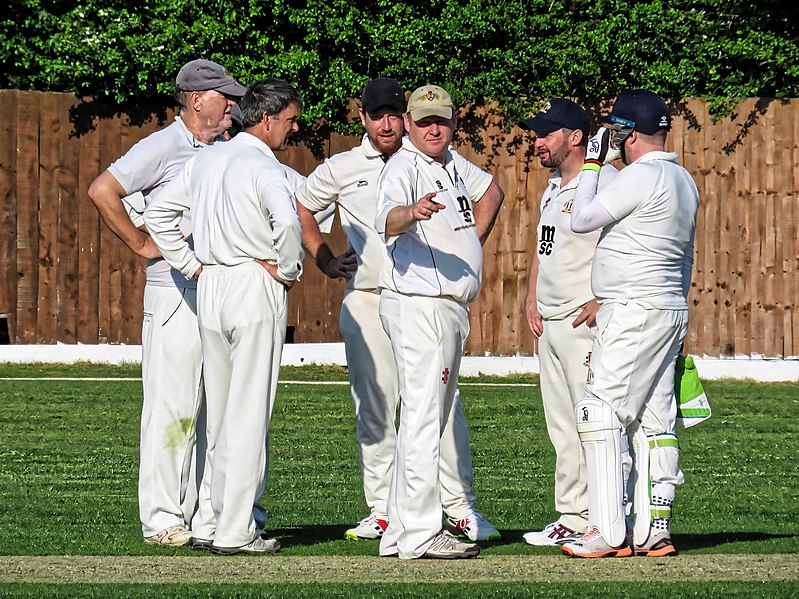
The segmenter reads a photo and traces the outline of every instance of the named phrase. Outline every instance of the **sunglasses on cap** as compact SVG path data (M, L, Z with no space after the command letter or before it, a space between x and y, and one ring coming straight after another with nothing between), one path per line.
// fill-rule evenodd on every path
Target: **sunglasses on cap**
M636 122L616 116L611 115L609 119L610 124L610 128L612 132L609 142L610 147L615 150L620 150L624 142L629 136L635 128Z

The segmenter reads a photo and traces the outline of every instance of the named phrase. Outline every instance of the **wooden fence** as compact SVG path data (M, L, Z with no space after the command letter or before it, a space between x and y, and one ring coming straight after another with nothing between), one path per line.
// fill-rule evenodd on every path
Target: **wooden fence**
M0 126L5 141L0 150L0 327L7 328L12 343L139 343L145 263L128 251L100 221L86 191L93 178L137 141L159 127L155 122L133 128L124 117L100 120L92 132L74 137L68 111L77 101L72 95L0 90ZM669 144L696 179L702 197L697 234L688 349L698 355L793 357L799 355L799 240L797 236L799 185L799 101L748 100L740 105L735 117L713 124L702 100L690 99L679 106ZM523 304L538 218L538 202L549 174L530 153L529 136L514 127L507 133L494 117L464 119L465 133L459 149L467 158L491 171L507 195L493 233L485 248L484 284L480 298L472 307L468 353L500 355L535 354L535 343L524 319ZM341 281L328 281L308 262L302 284L290 293L290 321L296 342L339 341L338 311L344 287ZM306 148L293 146L280 158L305 175L319 163ZM326 145L328 155L351 148L359 139L333 136ZM330 244L341 251L346 243L337 221Z

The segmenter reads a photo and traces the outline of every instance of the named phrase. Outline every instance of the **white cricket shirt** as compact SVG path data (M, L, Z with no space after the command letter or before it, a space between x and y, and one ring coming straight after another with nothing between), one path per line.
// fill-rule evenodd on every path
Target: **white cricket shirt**
M550 319L565 318L580 306L594 298L591 288L591 266L596 245L600 235L599 231L582 234L572 232L570 227L571 209L579 178L575 177L561 188L562 176L557 169L550 178L540 204L541 215L538 227L538 242L535 249L539 259L539 268L536 286L536 299L539 311L543 318ZM618 169L606 164L601 170L599 182L600 189L608 185L618 173Z
M377 181L388 159L373 147L367 135L364 135L361 144L348 151L337 154L327 159L310 174L303 189L297 191L297 200L314 213L322 211L337 202L342 225L349 244L354 250L358 263L358 267L347 288L376 293L380 285L385 254L384 243L374 228L377 202ZM489 187L493 179L491 175L469 162L451 149L452 155L461 177L466 183L472 201L477 201Z
M378 196L375 228L386 244L385 262L381 286L402 294L435 297L446 297L468 304L476 299L480 291L483 256L473 212L473 202L454 158L454 152L448 151L443 165L418 150L406 137L402 147L387 163L378 181ZM416 221L404 232L394 238L385 238L385 225L388 213L394 207L412 205L429 192L437 192L433 200L446 206L427 221Z
M210 146L197 140L184 124L180 117L176 116L174 122L167 127L151 134L138 142L125 154L108 167L109 172L115 177L127 194L143 193L145 207L179 173L187 161L195 155L199 150ZM148 259L146 281L150 285L163 286L196 287L196 281L187 279L172 271L168 263L161 259ZM191 213L187 211L179 224L184 236L189 237L192 230Z
M301 229L294 202L294 196L284 168L267 145L250 133L242 132L228 142L213 146L191 159L176 179L169 185L146 207L145 220L166 260L187 277L191 277L201 265L217 265L234 266L257 259L276 260L280 277L289 280L297 280L302 271ZM195 245L193 252L176 227L181 213L189 209L193 211Z
M692 253L699 197L697 188L689 173L676 162L677 153L649 152L623 169L609 185L598 192L596 198L616 221L603 229L595 253L591 281L594 294L600 301L634 299L653 308L662 309L687 309L683 288L682 272L685 259Z

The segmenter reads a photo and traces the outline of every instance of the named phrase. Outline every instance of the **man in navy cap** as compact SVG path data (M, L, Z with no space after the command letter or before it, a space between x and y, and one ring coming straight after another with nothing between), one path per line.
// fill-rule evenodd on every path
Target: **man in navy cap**
M608 123L590 141L572 208L571 229L579 233L601 230L591 277L592 291L600 304L589 375L584 397L576 407L577 428L584 450L588 473L589 531L578 540L563 546L565 554L575 557L624 557L632 554L657 557L676 554L669 528L674 491L684 480L678 462L674 384L675 362L688 328L687 298L693 262L693 244L699 198L698 190L689 173L676 162L677 154L664 151L671 118L665 101L649 90L638 89L622 92L615 101ZM635 473L634 499L635 521L632 538L628 535L623 504L625 482L621 458L629 439L633 441ZM610 151L618 151L627 165L607 188L597 190L598 174Z
M588 501L585 462L574 418L574 408L583 396L593 338L592 331L598 306L590 287L591 264L599 233L576 234L570 230L570 214L579 174L584 162L589 132L589 117L579 104L565 98L552 98L537 115L520 123L520 127L536 132L534 147L542 166L553 170L541 200L537 242L531 261L525 310L529 327L538 339L542 398L548 432L556 454L555 479L555 507L560 517L539 531L527 532L523 538L530 545L562 545L578 538L588 529ZM618 171L607 164L601 172L601 186L605 186Z
M139 511L145 543L178 546L187 544L192 536L188 528L198 495L196 479L191 474L195 456L196 422L203 399L201 346L196 314L196 283L170 268L146 230L126 208L123 198L141 191L146 206L179 173L187 161L199 151L224 138L222 134L231 124L231 111L236 98L244 95L247 89L234 80L220 64L199 58L189 62L180 69L175 81L175 98L181 108L173 123L141 140L97 177L87 191L106 225L136 254L148 259L142 335L142 370L144 403L142 410L139 485ZM190 237L192 231L190 214L186 213L180 225L185 236ZM203 450L197 452L197 471L203 470Z

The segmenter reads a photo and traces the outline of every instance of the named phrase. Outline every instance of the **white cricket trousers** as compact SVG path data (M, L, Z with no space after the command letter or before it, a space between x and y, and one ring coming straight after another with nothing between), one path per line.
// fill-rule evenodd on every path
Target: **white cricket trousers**
M609 403L625 428L639 420L647 435L674 433L676 422L676 402L674 392L674 374L677 355L687 333L688 311L650 309L635 300L604 302L598 313L588 382L585 387L586 392Z
M142 360L143 404L141 422L139 484L139 510L143 536L152 536L173 525L189 525L197 500L197 479L193 470L196 439L196 423L203 400L202 367L202 351L196 313L196 293L194 289L165 286L146 285L144 295L144 313L142 331ZM200 470L204 458L200 455Z
M266 477L269 426L277 385L287 317L287 295L285 289L254 261L236 266L204 266L198 282L198 313L205 367L207 438L207 454L199 500L199 508L192 527L195 538L212 540L216 547L241 547L257 537L253 509L263 491Z
M389 525L381 540L380 555L398 555L402 560L421 557L442 528L442 509L440 483L441 440L447 422L454 417L459 368L464 344L469 331L467 306L450 299L403 295L383 289L380 304L380 318L390 339L397 367L401 401L400 424L396 447L394 473L388 501Z
M357 440L366 502L372 514L385 516L392 477L397 436L396 429L396 414L400 396L398 376L391 341L382 326L379 313L380 295L369 291L348 290L345 294L340 315L340 328L344 341L350 383L355 412ZM456 391L452 418L448 419L441 440L440 480L441 484L441 500L445 513L459 520L476 509L476 498L472 488L473 477L468 426L458 392Z
M593 340L592 330L584 324L574 328L571 323L583 309L580 308L564 319L544 319L543 324L543 333L538 343L542 400L548 433L556 455L554 498L560 524L579 533L587 531L588 521L588 493L585 457L577 430L574 411L577 404L583 398Z
M586 399L596 398L609 405L625 432L633 432L637 426L649 437L666 434L674 434L676 422L676 404L674 392L674 377L677 354L686 336L688 323L688 311L652 309L634 300L603 302L598 313L588 382L585 387ZM676 487L684 483L684 476L679 466L679 453L677 448L668 448L649 452L649 464L636 466L649 472L651 488L656 489L660 496L673 500ZM604 451L598 453L596 460L599 476L596 488L589 486L589 502L592 507L609 500L620 507L624 504L621 486L611 485L603 490L598 486L614 478L607 474L618 468L621 456L610 456ZM611 531L603 530L594 514L590 514L591 525L598 525L606 539ZM579 419L581 415L577 412L574 419Z

